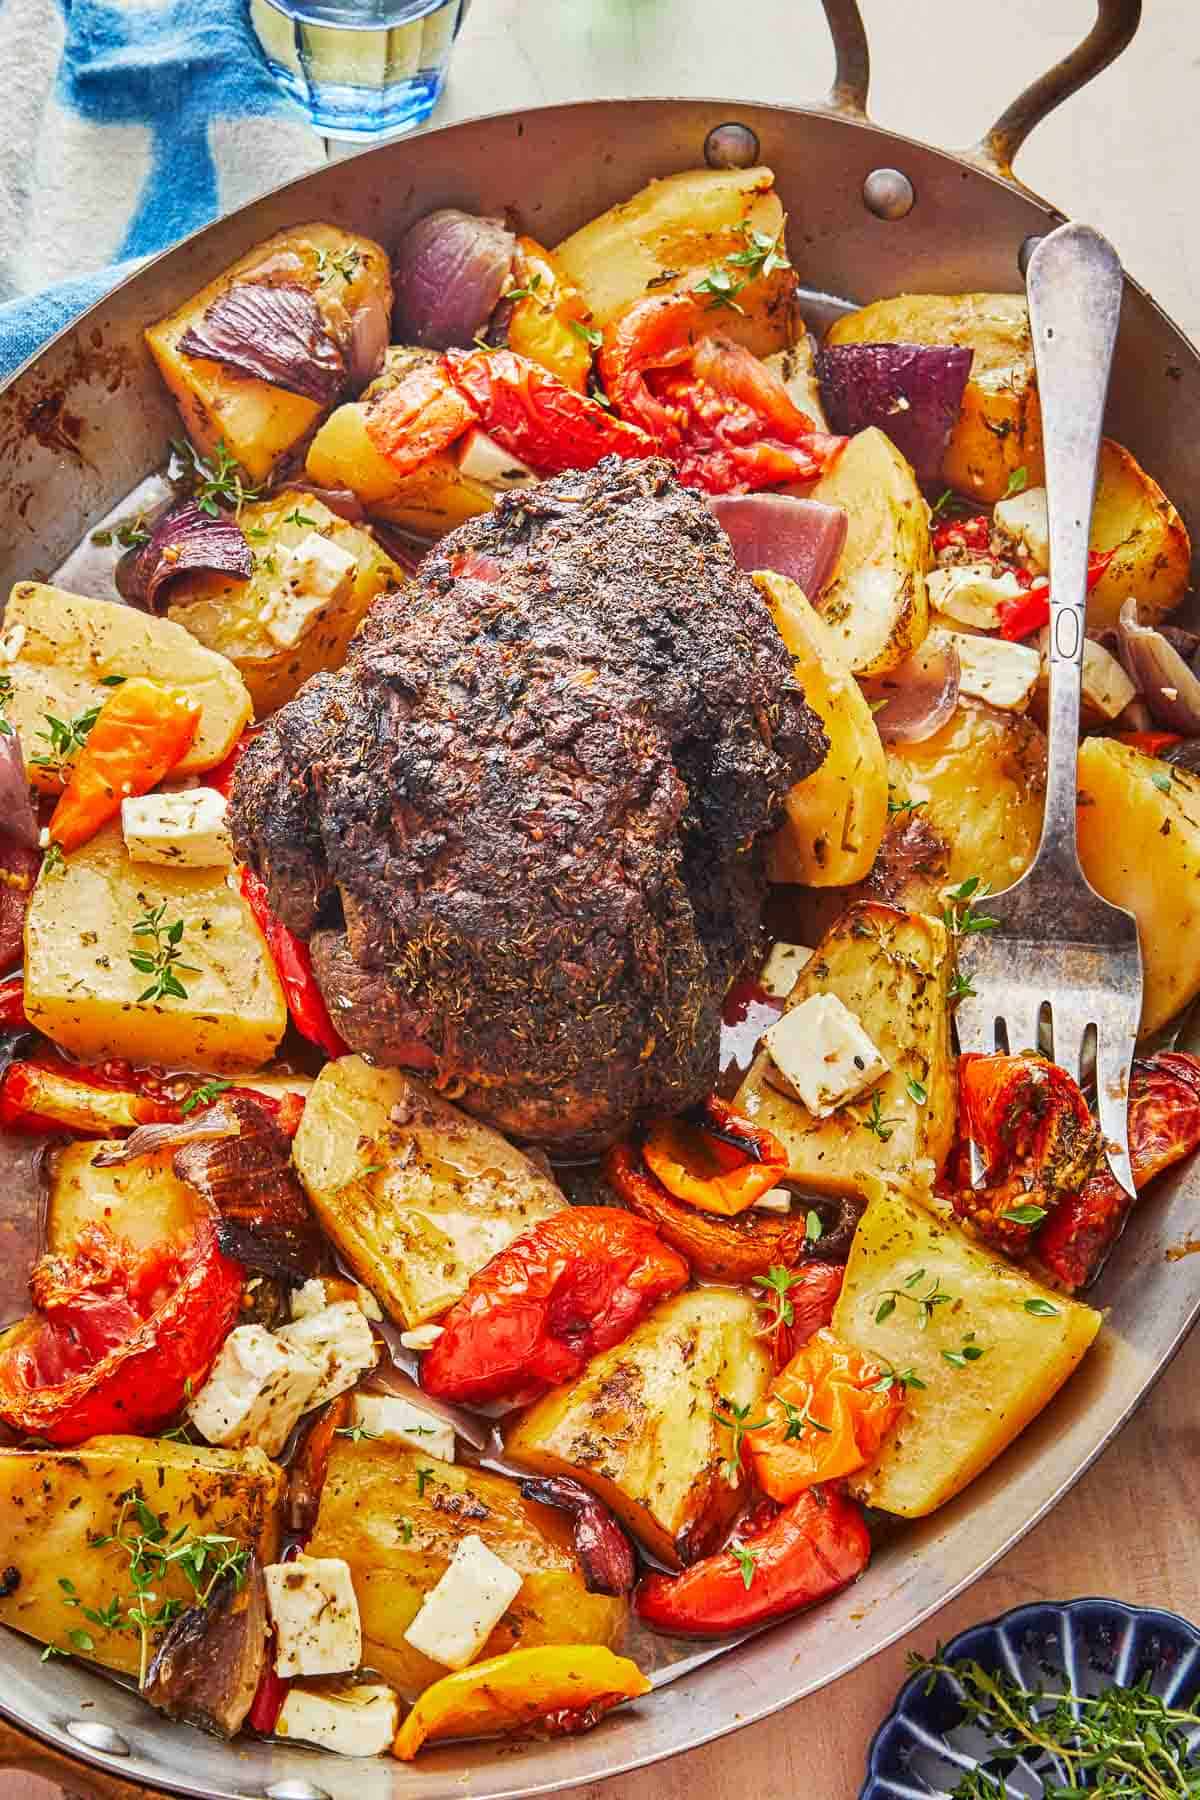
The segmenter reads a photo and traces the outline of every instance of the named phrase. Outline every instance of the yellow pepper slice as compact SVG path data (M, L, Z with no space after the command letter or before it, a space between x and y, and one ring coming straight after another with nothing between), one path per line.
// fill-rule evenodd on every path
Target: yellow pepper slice
M562 1729L584 1729L618 1703L647 1693L652 1685L633 1662L602 1646L548 1646L516 1650L482 1661L435 1682L421 1694L405 1719L392 1745L395 1757L412 1761L426 1740L495 1734L546 1720ZM562 1714L576 1715L568 1721L555 1718Z
M514 305L507 332L508 347L544 367L577 392L586 392L593 352L585 322L590 315L581 294L557 268L550 253L530 237L517 238L513 268L516 290L523 295Z

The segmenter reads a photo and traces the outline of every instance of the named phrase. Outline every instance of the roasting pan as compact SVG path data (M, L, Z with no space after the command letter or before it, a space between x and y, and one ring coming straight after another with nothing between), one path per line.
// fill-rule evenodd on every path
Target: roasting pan
M323 216L391 243L417 215L442 204L495 213L511 206L539 238L551 243L652 178L709 160L762 161L772 168L790 220L791 253L821 312L820 294L860 302L905 291L1019 290L1023 245L1064 216L1012 177L1011 160L1035 124L1118 56L1138 27L1142 0L1098 0L1097 24L1073 53L1026 89L973 150L951 155L880 129L867 121L868 48L856 0L823 0L838 59L830 102L802 109L676 98L583 103L484 118L367 151L291 183L210 226L143 268L49 345L0 390L0 584L50 573L87 528L162 461L178 418L142 344L142 331L271 232ZM829 1683L917 1625L987 1569L1049 1510L1116 1434L1185 1337L1200 1308L1193 1264L1168 1257L1200 1219L1200 1162L1193 1158L1140 1209L1093 1296L1109 1317L1095 1350L1053 1405L984 1477L934 1517L891 1534L860 1583L811 1614L773 1628L721 1656L699 1648L642 1704L615 1713L589 1736L547 1743L453 1746L429 1752L413 1767L264 1745L226 1746L157 1717L132 1692L71 1662L40 1663L38 1646L10 1632L0 1633L0 1712L57 1747L137 1781L189 1795L293 1800L500 1800L590 1782L681 1752L753 1721ZM1109 414L1111 429L1164 484L1200 544L1200 356L1140 286L1128 281Z

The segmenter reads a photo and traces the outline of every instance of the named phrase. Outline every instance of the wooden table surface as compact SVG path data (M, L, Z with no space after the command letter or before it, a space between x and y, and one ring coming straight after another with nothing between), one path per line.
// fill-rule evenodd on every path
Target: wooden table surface
M1196 1553L1194 1475L1200 1464L1200 1340L1195 1336L1120 1438L1047 1520L989 1574L913 1636L830 1689L758 1726L639 1774L574 1791L571 1800L721 1800L734 1794L807 1800L853 1800L861 1785L868 1743L904 1675L905 1654L1025 1601L1096 1593L1169 1608L1200 1620L1200 1557ZM740 94L764 100L806 101L827 87L831 62L816 0L752 0L740 10L721 0L475 0L437 123L524 104L633 93ZM1200 235L1192 227L1200 146L1200 18L1194 0L1153 0L1135 43L1117 64L1043 126L1018 164L1026 181L1112 236L1128 266L1193 337L1200 337ZM1096 13L1091 0L1008 0L999 12L990 0L861 0L875 55L874 116L883 124L946 145L970 142L1031 75L1060 56L1086 31ZM0 1722L0 1800L124 1800L140 1791L47 1753ZM1179 1278L1200 1280L1200 1260L1179 1265Z

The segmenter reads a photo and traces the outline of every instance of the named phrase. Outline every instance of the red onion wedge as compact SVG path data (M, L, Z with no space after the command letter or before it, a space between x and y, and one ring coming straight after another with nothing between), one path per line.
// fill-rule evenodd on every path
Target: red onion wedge
M215 1105L181 1120L138 1125L126 1139L108 1145L95 1152L92 1166L104 1168L120 1167L142 1157L180 1149L190 1144L208 1142L239 1134L239 1121L228 1106L219 1100Z
M6 973L20 962L23 952L24 927L29 904L42 862L42 851L21 842L4 830L0 835L0 973Z
M1122 604L1118 622L1119 649L1120 659L1158 725L1186 736L1200 735L1200 679L1174 645L1159 630L1138 623L1136 598L1130 597Z
M196 1189L213 1207L218 1217L217 1236L222 1252L247 1267L276 1278L302 1281L314 1273L323 1254L323 1239L291 1162L291 1141L261 1105L249 1095L224 1094L221 1109L230 1113L238 1131L210 1140L193 1141L174 1152L173 1169L176 1176Z
M236 520L224 513L210 514L189 498L171 509L155 524L150 539L134 556L120 585L124 598L151 611L157 610L161 593L176 576L200 570L210 571L247 581L253 573L253 558L246 538Z
M382 296L375 296L360 304L351 315L349 337L346 348L347 373L352 389L359 391L380 372L389 341L390 317Z
M850 435L872 426L880 428L909 460L921 484L928 486L938 481L949 435L957 420L974 353L970 348L946 346L853 343L826 347L818 351L816 361L822 399L832 432Z
M328 488L309 481L300 480L286 482L286 494L308 495L324 504L329 510L347 522L356 524L362 522L366 516L364 507L353 491L347 488Z
M330 334L311 290L296 283L235 282L207 308L201 320L187 329L178 341L178 349L187 355L212 359L230 368L326 406L336 399L346 385L346 369L340 349Z
M566 1476L522 1480L520 1489L524 1498L571 1513L574 1520L574 1548L582 1569L586 1588L590 1592L617 1596L630 1592L636 1579L636 1563L631 1544L610 1509L578 1481Z
M958 703L960 676L958 653L941 634L933 633L909 659L888 674L861 683L863 691L875 710L875 723L885 744L924 741L932 736L950 719Z
M499 219L474 216L450 207L432 212L412 225L400 241L393 260L394 334L397 342L441 349L471 346L476 334L486 326L509 278L515 238Z
M747 571L770 570L795 582L813 604L836 572L848 532L846 510L814 500L769 493L752 494L709 497L709 504L730 539L739 568Z
M6 719L0 718L0 817L2 834L28 850L38 849L39 829L26 772L20 736Z

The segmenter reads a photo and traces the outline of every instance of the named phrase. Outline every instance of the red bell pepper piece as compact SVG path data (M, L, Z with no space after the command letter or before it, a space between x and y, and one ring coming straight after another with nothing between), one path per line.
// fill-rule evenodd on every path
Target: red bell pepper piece
M676 1577L653 1572L642 1579L634 1597L637 1613L649 1626L668 1633L689 1636L720 1636L796 1612L839 1591L861 1573L870 1559L870 1538L857 1505L831 1487L809 1488L783 1510L766 1499L741 1521L727 1549L699 1561Z
M484 431L511 454L528 464L537 474L546 476L572 469L593 467L607 454L636 459L654 454L654 446L643 431L619 418L592 397L575 390L545 368L510 350L450 352L442 359L447 375L471 406Z
M706 1102L703 1120L676 1117L659 1121L648 1131L642 1151L645 1164L671 1195L702 1210L727 1216L743 1213L788 1173L788 1154L774 1134L739 1115L731 1105L718 1096L710 1095Z
M303 1036L333 1058L347 1054L348 1047L332 1023L325 1001L312 971L311 958L307 945L276 918L270 907L266 885L256 873L244 866L241 878L241 890L266 940L284 991L292 1021Z
M13 1030L28 1027L29 1023L25 1012L24 999L24 980L22 974L0 983L0 1029Z
M0 1080L0 1127L42 1135L67 1130L89 1136L117 1135L142 1124L172 1121L180 1117L177 1106L153 1095L105 1082L81 1072L68 1072L67 1066L53 1067L30 1061L12 1062Z
M378 452L386 458L398 476L412 473L430 458L441 453L478 421L477 410L469 397L460 392L444 363L415 365L395 386L367 404L365 424L367 435Z
M1050 588L1048 583L1041 583L1036 587L1029 587L1021 597L1001 602L998 608L1001 636L1010 641L1016 641L1029 636L1048 625L1050 617ZM1086 592L1090 594L1097 585L1116 551L1100 552L1089 552L1087 571ZM1032 582L1033 576L1028 569L1021 567L1013 571L1019 580Z
M243 732L223 761L207 774L206 784L225 796L229 796L236 771L250 745L263 727L259 725L250 725Z
M1167 731L1148 730L1124 732L1115 734L1117 740L1150 756L1157 758L1162 756L1164 752L1184 741L1181 735Z

